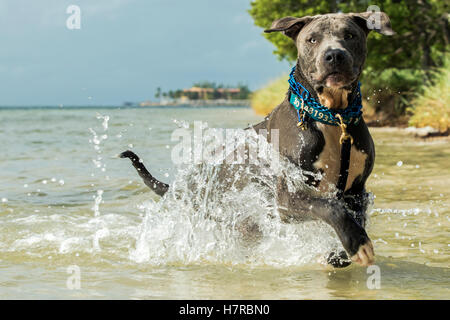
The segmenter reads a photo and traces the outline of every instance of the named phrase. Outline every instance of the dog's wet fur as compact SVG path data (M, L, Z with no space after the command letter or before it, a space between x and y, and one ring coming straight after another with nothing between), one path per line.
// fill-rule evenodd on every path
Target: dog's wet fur
M394 35L388 16L382 12L378 13L378 29L369 29L367 20L373 18L372 13L331 14L301 17L287 17L276 20L266 32L282 32L294 41L298 50L298 58L294 77L300 83L322 104L331 109L343 109L355 98L357 86L367 54L366 39L371 30L387 35ZM327 262L335 267L347 267L352 261L364 266L372 264L374 260L374 252L372 243L365 230L366 211L369 201L365 188L365 183L373 168L375 156L374 144L365 122L362 118L356 125L349 125L347 130L354 140L351 151L349 174L342 199L313 195L303 191L294 193L289 192L284 178L278 178L276 197L283 221L290 222L301 221L309 218L322 220L333 226L346 252L331 252ZM335 186L339 178L341 146L339 140L341 132L339 127L322 124L306 116L306 131L297 127L297 112L289 103L289 91L283 102L268 115L264 121L249 128L258 131L264 129L270 133L273 128L279 130L279 153L305 172L321 173L321 175L310 174L307 183L321 190L324 194L331 190L329 186ZM157 180L149 173L140 160L132 151L125 151L121 157L130 159L147 186L162 197L170 186ZM270 143L271 138L269 133L267 138Z

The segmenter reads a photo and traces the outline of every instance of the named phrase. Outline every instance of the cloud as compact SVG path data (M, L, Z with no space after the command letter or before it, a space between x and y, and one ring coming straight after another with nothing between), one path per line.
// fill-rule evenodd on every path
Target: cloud
M124 99L133 100L152 95L151 91L158 86L163 86L165 90L188 86L194 81L204 79L231 84L246 80L252 88L288 67L276 60L272 54L272 45L261 36L262 30L254 25L247 11L249 2L241 0L220 1L202 0L189 1L177 0L0 0L0 23L4 50L0 51L0 84L3 89L0 105L19 104L86 104L86 94L80 94L79 88L87 88L98 104L119 103ZM73 4L81 7L81 31L68 31L66 27L67 7Z

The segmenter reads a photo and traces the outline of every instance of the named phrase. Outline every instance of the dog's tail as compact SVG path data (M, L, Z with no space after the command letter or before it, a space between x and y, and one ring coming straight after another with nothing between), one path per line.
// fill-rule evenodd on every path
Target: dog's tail
M146 168L138 156L134 152L127 150L119 155L120 158L128 158L132 161L132 165L134 166L137 171L139 175L143 180L146 185L157 194L162 197L169 189L169 185L162 182L153 177Z

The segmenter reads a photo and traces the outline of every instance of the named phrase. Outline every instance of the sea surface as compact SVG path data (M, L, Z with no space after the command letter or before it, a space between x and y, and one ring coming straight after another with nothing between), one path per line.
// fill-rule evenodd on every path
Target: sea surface
M180 168L172 162L172 150L179 142L171 137L177 129L191 130L195 121L201 121L211 128L243 128L263 120L250 109L240 107L96 108L14 108L0 110L0 299L450 299L450 141L443 139L425 141L414 138L400 129L370 129L376 145L376 164L367 186L375 200L369 212L368 234L374 243L376 256L375 267L367 268L354 265L344 269L334 269L323 263L323 258L331 247L339 245L333 230L322 222L286 225L274 218L266 218L267 213L275 210L270 198L257 187L217 192L213 171ZM117 154L128 149L137 153L156 177L175 186L178 193L170 193L162 200L145 186L128 160L117 158ZM241 217L258 217L264 236L253 243L244 242L233 226ZM185 181L193 178L208 196L203 203ZM213 211L215 219L208 218Z

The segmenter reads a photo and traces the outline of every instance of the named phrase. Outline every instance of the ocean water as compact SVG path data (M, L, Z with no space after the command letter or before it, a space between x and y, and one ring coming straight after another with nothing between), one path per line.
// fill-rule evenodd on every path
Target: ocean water
M276 219L276 208L270 195L271 185L265 190L251 183L241 191L232 187L221 191L213 168L187 168L173 165L171 153L177 142L170 139L175 129L192 127L194 121L202 121L212 128L244 128L263 119L247 108L234 107L184 108L183 107L137 109L123 108L0 109L0 139L3 147L0 156L0 298L51 299L118 299L315 299L450 298L449 259L450 243L449 168L450 140L420 141L397 129L371 129L377 152L376 165L367 186L375 199L369 214L368 234L374 243L376 256L375 267L369 269L354 265L336 271L322 262L329 249L340 246L331 227L316 221L287 225ZM162 200L144 185L127 159L114 157L126 149L134 150L157 178L175 186ZM254 241L244 239L236 226L247 218L256 219L261 226L262 236ZM192 180L201 187L198 192L189 187ZM295 183L297 173L289 171Z

